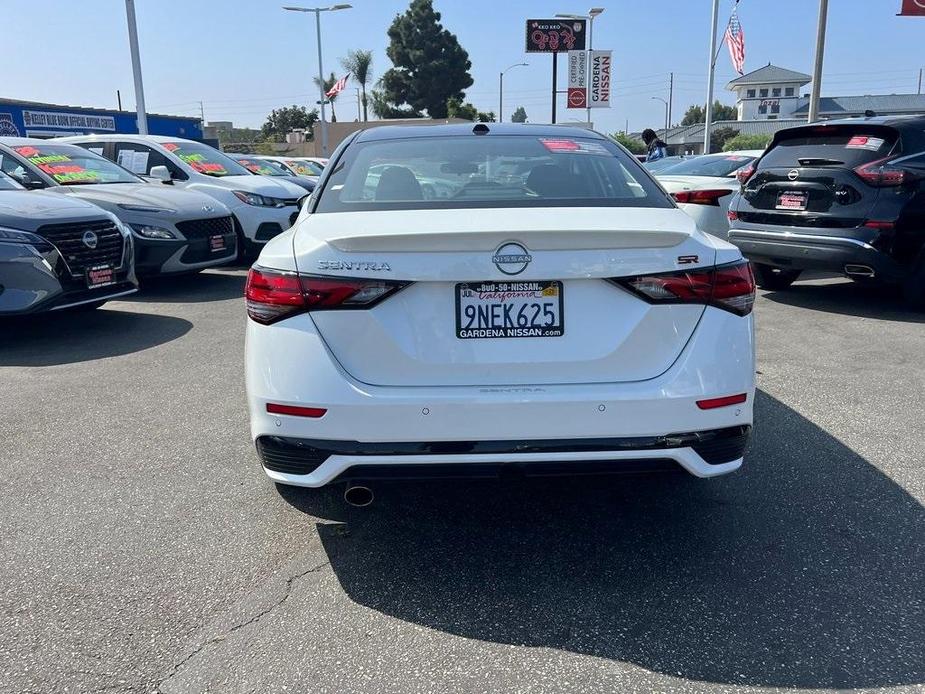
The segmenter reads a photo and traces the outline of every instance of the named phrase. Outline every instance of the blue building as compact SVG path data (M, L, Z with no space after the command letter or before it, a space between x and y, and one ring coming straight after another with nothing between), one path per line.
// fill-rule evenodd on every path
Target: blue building
M0 136L15 136L45 138L96 133L138 133L137 114L133 111L124 111L66 106L0 98ZM202 124L198 118L163 115L149 113L147 118L149 134L170 136L196 140L203 140Z

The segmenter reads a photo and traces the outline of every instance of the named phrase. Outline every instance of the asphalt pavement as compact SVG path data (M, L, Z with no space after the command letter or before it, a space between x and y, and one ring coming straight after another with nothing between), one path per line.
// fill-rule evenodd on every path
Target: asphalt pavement
M361 510L344 505L337 490L318 492L277 488L264 477L248 436L243 377L243 270L221 270L151 284L143 293L97 311L0 322L0 692L653 692L806 690L923 691L925 671L925 315L905 311L892 296L837 279L803 282L786 292L762 293L757 304L759 389L754 436L743 470L709 482L674 473L626 477L377 484L375 505Z

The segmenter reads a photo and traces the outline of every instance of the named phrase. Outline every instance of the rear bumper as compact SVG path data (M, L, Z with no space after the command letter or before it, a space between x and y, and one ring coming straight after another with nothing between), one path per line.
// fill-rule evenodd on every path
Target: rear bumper
M892 258L865 241L832 233L814 233L812 228L742 228L738 226L729 230L728 240L739 248L748 259L758 263L791 269L824 271L844 274L846 265L867 266L873 270L875 278L895 282L905 278L907 270ZM849 230L837 230L844 233Z
M538 463L542 462L671 460L694 473L706 476L730 472L742 463L733 457L713 467L688 446L650 450L622 443L590 451L589 440L651 439L677 436L676 432L704 432L752 424L754 389L753 316L740 317L709 306L680 356L661 376L644 381L597 384L385 387L363 384L350 377L331 355L307 313L268 327L248 320L246 367L252 439L257 441L264 437L368 444L386 452L377 463L384 465L407 463L410 456L400 447L412 442L432 447L413 457L414 464ZM266 470L277 481L306 486L322 486L353 466L371 464L368 453L334 452L322 472L284 477L288 473ZM519 443L556 440L557 450L468 452L452 448L462 442L507 442L516 448ZM267 413L267 403L325 408L328 412L316 419ZM746 392L746 403L709 410L698 409L697 400ZM390 442L398 449L381 448Z
M343 478L397 477L402 478L495 476L511 468L529 475L633 472L679 466L697 477L712 477L733 471L741 465L750 430L748 425L710 431L684 433L654 437L520 441L396 442L370 443L300 439L264 435L256 440L257 449L267 475L281 483L303 486L318 486Z

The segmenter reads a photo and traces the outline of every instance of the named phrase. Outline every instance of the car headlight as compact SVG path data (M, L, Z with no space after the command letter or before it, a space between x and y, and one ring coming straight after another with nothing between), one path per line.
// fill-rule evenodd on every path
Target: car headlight
M165 228L157 226L145 224L131 224L130 226L137 236L148 239L152 239L167 240L176 239L177 237L173 232Z
M268 207L285 207L285 202L283 199L261 195L244 191L237 191L231 191L238 199L247 204L255 206Z
M28 244L33 245L50 245L48 241L39 235L26 231L8 228L4 227L0 227L0 242Z

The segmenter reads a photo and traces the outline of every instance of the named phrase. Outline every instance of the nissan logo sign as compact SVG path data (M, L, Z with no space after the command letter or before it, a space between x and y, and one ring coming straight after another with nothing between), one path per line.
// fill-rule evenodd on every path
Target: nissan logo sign
M799 176L799 172L797 169L793 169L788 172L787 176L790 181L795 181Z
M501 272L507 275L517 275L524 271L532 260L532 257L524 246L518 243L512 242L502 244L497 250L492 257L492 261Z
M98 239L97 234L92 231L88 230L84 232L82 237L82 241L85 246L90 249L95 249L98 244Z

